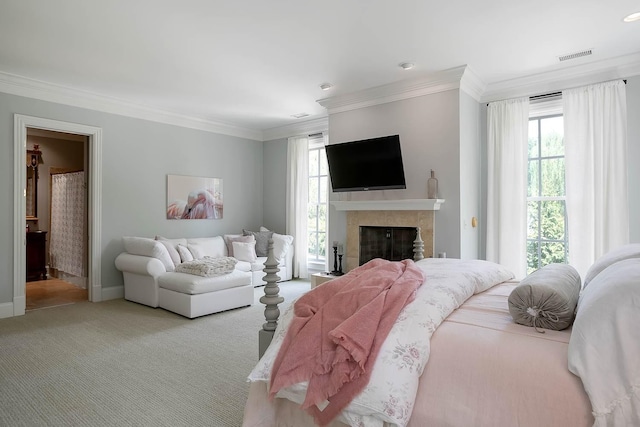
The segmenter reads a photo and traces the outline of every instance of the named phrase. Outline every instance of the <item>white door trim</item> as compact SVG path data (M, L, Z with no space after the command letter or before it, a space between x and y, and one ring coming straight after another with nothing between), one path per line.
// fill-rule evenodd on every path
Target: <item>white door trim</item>
M26 308L26 297L25 293L26 283L26 180L26 154L27 128L33 128L85 135L89 137L88 149L89 155L89 171L88 182L89 188L88 207L88 296L90 301L97 302L102 300L100 247L101 249L101 217L102 155L102 128L73 123L16 114L14 118L14 264L14 278L13 316L24 315Z

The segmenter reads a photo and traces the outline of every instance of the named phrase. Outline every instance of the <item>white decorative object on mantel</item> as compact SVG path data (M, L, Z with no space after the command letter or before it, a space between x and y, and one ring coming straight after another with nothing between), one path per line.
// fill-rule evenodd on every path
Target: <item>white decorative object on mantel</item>
M445 199L406 199L402 200L383 200L361 201L331 201L330 203L339 211L356 211L379 210L439 210L441 204L445 202Z

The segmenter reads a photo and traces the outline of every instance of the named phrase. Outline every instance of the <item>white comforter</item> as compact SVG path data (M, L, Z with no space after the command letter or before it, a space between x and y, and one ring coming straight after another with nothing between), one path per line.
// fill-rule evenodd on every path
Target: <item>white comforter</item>
M513 274L501 266L490 262L477 260L434 259L430 258L415 263L425 272L426 282L419 288L415 300L405 307L392 329L380 351L369 383L362 393L353 400L338 419L353 426L380 427L385 421L391 425L405 426L410 419L417 390L419 378L429 357L431 335L447 316L471 296L512 278ZM271 345L249 376L249 381L264 381L268 383L273 362L278 352L293 314L292 303L283 315ZM301 383L279 392L277 396L301 403L305 397L306 383Z

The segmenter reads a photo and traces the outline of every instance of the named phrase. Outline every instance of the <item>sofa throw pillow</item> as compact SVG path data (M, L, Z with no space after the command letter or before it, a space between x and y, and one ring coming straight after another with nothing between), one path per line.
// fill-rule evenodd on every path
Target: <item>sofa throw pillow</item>
M151 257L159 259L165 267L167 272L172 272L175 270L175 266L165 246L159 242L149 238L133 237L126 236L122 238L125 250L130 254Z
M228 256L233 257L234 255L232 242L239 242L248 243L255 242L255 238L253 235L247 236L241 234L239 235L224 235L224 239L227 247Z
M515 322L527 326L532 326L537 329L542 328L554 330L563 330L570 326L573 322L580 292L581 284L580 275L572 266L565 264L549 264L530 274L515 287L508 298L508 304L509 310Z
M290 235L284 235L273 232L272 238L274 243L274 256L279 262L283 259L293 242L294 238Z
M257 257L255 249L256 242L239 242L235 241L232 242L234 257L235 258L240 261L245 261L251 263L257 262Z
M188 248L186 247L188 246L181 245L177 245L177 250L181 258L181 261L184 262L192 261L194 259L192 254Z
M178 244L173 241L169 239L164 238L160 236L156 236L156 240L165 246L172 260L174 265L178 265L182 262L179 254L176 248ZM186 243L186 238L185 241Z
M255 248L256 255L259 257L263 257L267 256L268 248L268 241L272 236L274 232L268 231L255 231L243 230L243 235L254 235L256 243Z

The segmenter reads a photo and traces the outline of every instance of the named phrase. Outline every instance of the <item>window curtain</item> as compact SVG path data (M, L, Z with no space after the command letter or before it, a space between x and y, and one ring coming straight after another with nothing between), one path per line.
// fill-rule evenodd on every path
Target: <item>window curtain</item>
M529 98L519 98L489 103L488 109L488 177L487 200L487 228L486 251L487 260L496 262L510 269L518 279L526 276L526 236L527 226L526 222L527 196L527 163Z
M626 136L627 122L625 84L619 80L563 91L566 191L568 225L569 261L583 277L592 263L599 257L610 250L629 242L629 227L627 181L627 140Z
M52 175L51 202L51 221L50 244L50 266L62 272L80 277L86 277L85 264L85 241L84 237L85 223L85 199L84 172L69 173Z
M308 167L308 137L293 137L288 139L287 162L286 205L286 233L295 237L294 246L293 271L293 277L308 278L307 260L308 248L307 226L308 206Z

